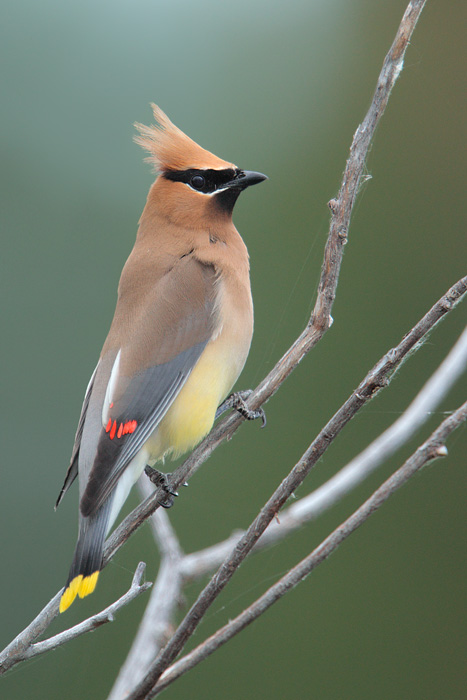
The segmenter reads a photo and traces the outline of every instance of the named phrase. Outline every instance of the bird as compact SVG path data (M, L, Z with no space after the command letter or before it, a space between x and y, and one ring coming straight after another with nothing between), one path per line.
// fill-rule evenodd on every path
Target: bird
M218 413L233 404L247 419L264 415L261 411L248 411L240 393L224 402L243 368L250 348L253 330L253 312L247 247L231 220L236 199L244 189L268 179L262 173L244 170L204 149L171 122L159 107L152 103L155 125L136 124L135 140L145 151L157 174L139 221L135 244L121 272L114 316L96 367L87 386L66 476L55 507L79 475L79 534L71 566L59 604L60 613L68 609L78 595L81 599L94 591L102 565L104 541L132 487L142 473L167 457L175 458L192 449L210 430Z

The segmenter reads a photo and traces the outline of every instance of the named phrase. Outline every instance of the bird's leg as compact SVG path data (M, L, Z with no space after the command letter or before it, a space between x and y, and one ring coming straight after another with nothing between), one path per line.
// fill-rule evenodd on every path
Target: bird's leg
M153 484L161 489L165 492L166 496L162 501L159 501L159 505L165 508L170 508L174 503L174 497L179 496L178 492L171 490L169 483L170 474L166 474L146 464L145 473Z
M246 405L245 400L251 395L252 391L251 389L233 393L219 406L216 412L215 419L216 419L226 411L231 408L237 410L246 420L254 420L258 418L262 418L262 423L261 427L265 427L267 421L265 412L262 407L256 410L249 409Z

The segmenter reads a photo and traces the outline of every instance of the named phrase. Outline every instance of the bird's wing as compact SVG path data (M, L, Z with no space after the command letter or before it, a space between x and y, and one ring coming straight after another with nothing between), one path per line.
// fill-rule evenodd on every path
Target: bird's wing
M99 423L91 432L98 431L97 448L93 452L92 465L80 504L81 513L87 517L92 514L102 505L113 489L122 473L156 428L184 384L207 344L217 329L216 281L217 277L214 266L202 264L191 255L186 255L164 273L156 283L151 285L137 312L133 305L131 309L136 318L128 319L130 310L117 306L116 315L109 334L111 349L108 353L114 358L108 373L108 380L104 382L98 377L95 382L96 390L101 392L99 403L103 411L88 411L89 419ZM87 430L86 424L82 436L86 440ZM109 364L103 355L102 364Z

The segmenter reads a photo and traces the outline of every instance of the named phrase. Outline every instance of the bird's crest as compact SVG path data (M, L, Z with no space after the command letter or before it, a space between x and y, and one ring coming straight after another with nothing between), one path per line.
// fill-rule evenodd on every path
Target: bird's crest
M154 165L156 170L161 172L168 171L181 171L193 168L198 169L210 168L216 170L236 167L231 163L224 161L200 146L173 124L162 110L156 104L151 104L157 125L149 126L138 123L134 124L139 134L134 137L135 142L151 155L145 159Z

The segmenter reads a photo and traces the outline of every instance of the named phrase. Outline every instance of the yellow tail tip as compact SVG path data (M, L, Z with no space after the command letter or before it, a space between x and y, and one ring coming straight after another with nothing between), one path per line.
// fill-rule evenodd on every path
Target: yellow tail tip
M81 599L88 595L92 593L95 589L99 575L99 571L95 571L94 573L90 575L83 578L79 586L78 590L78 594Z
M79 575L73 579L63 593L60 600L59 611L61 613L68 609L75 599L77 595L82 598L92 593L96 587L99 571L97 571L88 576Z
M76 597L79 588L84 576L80 575L73 579L65 590L61 597L59 609L60 613L64 612L73 602Z

